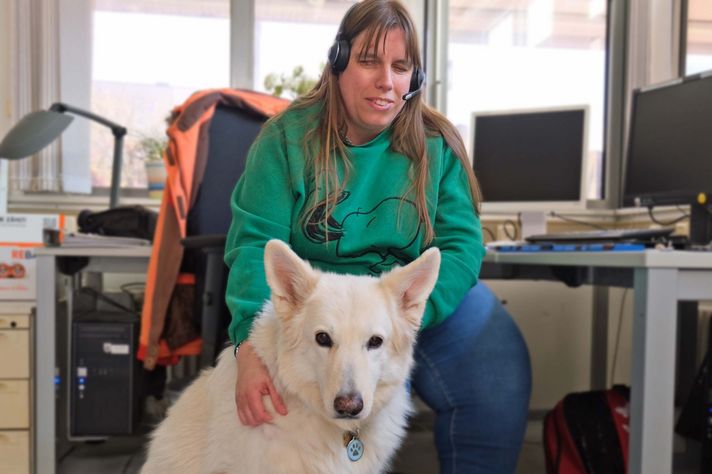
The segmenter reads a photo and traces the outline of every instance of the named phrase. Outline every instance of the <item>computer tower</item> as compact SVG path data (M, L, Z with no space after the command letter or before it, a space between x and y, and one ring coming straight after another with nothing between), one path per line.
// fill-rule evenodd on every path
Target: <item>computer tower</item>
M135 356L138 343L138 322L134 320L121 321L119 317L111 318L104 314L101 320L81 319L72 322L72 352L70 378L70 433L72 437L93 436L124 435L133 434L140 420L140 383L141 367Z
M56 321L55 332L56 336L55 355L55 400L56 440L55 449L57 458L61 458L65 455L72 449L72 445L68 438L68 408L69 392L68 388L69 380L68 374L69 370L68 334L69 330L68 323L68 314L66 302L57 303L55 317Z

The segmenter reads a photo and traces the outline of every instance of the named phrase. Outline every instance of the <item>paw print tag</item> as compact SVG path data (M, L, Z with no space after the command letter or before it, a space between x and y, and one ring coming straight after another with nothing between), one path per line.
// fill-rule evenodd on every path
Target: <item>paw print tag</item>
M346 448L347 452L348 458L353 462L360 460L363 455L364 448L363 444L360 439L353 437L349 442Z

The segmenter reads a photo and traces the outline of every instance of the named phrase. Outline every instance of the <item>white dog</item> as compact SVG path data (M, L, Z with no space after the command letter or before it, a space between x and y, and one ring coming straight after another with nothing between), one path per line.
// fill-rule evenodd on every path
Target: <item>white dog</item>
M262 398L274 421L254 428L242 425L237 417L235 399L237 365L230 348L223 351L215 368L206 370L181 396L153 435L142 474L169 473L297 473L301 474L378 473L386 469L405 432L406 419L411 407L406 383L413 361L413 347L426 302L437 278L441 254L434 247L405 267L397 268L380 278L323 273L312 268L280 241L272 240L265 247L265 269L272 296L255 322L250 337L251 342L268 369L290 412L285 416L276 414L268 397Z

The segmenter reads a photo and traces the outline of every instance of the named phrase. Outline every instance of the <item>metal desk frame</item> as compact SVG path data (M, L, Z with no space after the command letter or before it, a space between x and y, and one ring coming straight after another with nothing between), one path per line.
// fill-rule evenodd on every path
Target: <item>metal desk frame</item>
M33 429L34 433L34 463L35 473L52 474L56 472L56 421L55 398L55 373L57 282L57 260L70 257L88 257L89 263L81 272L116 273L145 273L151 252L151 247L140 247L108 248L42 248L36 250L37 262L37 308L34 353L35 372Z
M680 301L712 300L712 252L648 250L636 252L589 252L489 253L485 258L482 277L537 279L537 269L563 269L574 273L586 283L620 286L632 286L634 302L631 389L629 468L631 474L645 474L655 472L672 472L675 370L677 321L677 306Z
M629 472L635 474L659 472L667 465L667 472L672 470L673 409L677 320L676 315L678 301L692 301L712 299L712 253L698 252L648 250L643 252L507 253L491 253L486 256L484 271L496 269L498 278L507 278L509 273L524 272L512 278L538 278L535 274L527 275L527 270L546 267L578 269L588 283L624 285L631 280L634 293L633 351ZM145 271L151 250L148 246L135 248L70 249L60 248L37 249L38 288L35 353L35 409L34 413L35 469L37 473L52 474L56 470L55 439L56 434L54 377L55 359L55 310L57 302L57 259L65 257L89 257L89 264L83 271L120 273Z

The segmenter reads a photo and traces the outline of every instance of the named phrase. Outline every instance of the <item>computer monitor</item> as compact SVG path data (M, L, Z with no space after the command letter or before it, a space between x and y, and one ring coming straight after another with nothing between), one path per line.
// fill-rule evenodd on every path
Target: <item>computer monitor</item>
M483 212L506 212L568 210L586 208L585 174L588 151L587 147L588 105L549 108L478 112L472 113L472 146L473 168L483 192Z
M658 205L691 204L690 238L693 243L706 244L712 239L712 215L709 208L712 194L712 71L669 82L634 90L630 127L629 144L624 182L623 201L624 206L636 205L652 207Z

